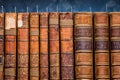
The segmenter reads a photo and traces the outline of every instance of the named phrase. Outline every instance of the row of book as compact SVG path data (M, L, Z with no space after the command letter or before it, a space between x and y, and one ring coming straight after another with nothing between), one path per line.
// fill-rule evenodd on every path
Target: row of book
M60 13L56 12L49 12L51 13L45 12L37 13L32 13L0 13L0 80L56 80L111 80L109 79L115 80L119 80L120 78L120 12L113 12L109 13L105 12L97 12L93 13L89 12L80 12L76 13L68 12L64 12Z

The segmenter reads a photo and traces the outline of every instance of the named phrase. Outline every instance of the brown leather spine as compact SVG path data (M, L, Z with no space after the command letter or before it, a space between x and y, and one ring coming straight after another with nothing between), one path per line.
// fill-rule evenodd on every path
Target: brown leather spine
M30 13L30 80L39 80L39 14L37 13Z
M60 62L59 55L60 57L59 48L59 13L57 12L51 12L49 15L49 33L50 47L50 79L53 80L60 80L60 65L59 60Z
M4 27L5 29L4 22L4 14L2 13L0 13L0 80L3 80L4 72Z
M16 21L17 17L16 19L17 15L16 13L6 13L5 16L5 26L6 24L5 29L5 80L11 79L9 80L15 80L16 76L16 23L17 19Z
M93 79L93 69L92 56L92 52L93 54L92 49L92 43L93 45L92 38L92 33L93 35L92 30L92 13L87 12L85 13L75 13L74 21L75 27L75 32L74 30L75 34L75 68L76 72L75 75L76 73L76 78L77 80L88 79Z
M48 62L48 13L46 12L42 12L44 13L40 13L40 80L48 80L49 77L48 73L49 69Z
M108 22L109 16L108 18L108 13L102 12L100 13L94 13L94 38L95 50L94 48L95 52L95 73L96 79L110 79L110 70L109 63L110 65L109 61L110 63L109 58L109 27Z
M111 38L111 62L112 66L111 64L112 68L111 66L112 79L117 79L115 80L120 79L120 12L112 12L114 13L110 13L110 30L111 34L109 35L111 35L110 40Z
M29 65L28 67L29 63L29 13L18 13L18 20L17 25L18 29L17 27L18 31L18 34L17 32L18 38L17 36L18 39L17 40L18 44L17 42L18 50L18 58L17 56L18 62L18 66L17 71L18 69L17 73L18 71L17 75L18 73L18 80L28 80L28 73L29 75L28 69Z
M64 13L60 13L60 35L61 39L60 37L61 41L60 39L61 43L60 41L61 45L61 76L62 80L74 80L74 65L73 60L74 62L73 56L74 58L73 53L73 16L71 15L74 15L70 12L66 13L68 12L62 12Z

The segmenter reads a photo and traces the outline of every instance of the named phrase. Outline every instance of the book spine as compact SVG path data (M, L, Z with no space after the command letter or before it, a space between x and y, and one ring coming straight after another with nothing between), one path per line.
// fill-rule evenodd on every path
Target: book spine
M117 79L115 80L120 79L120 12L116 13L118 12L113 12L115 13L110 13L110 29L111 35L110 33L111 37L110 35L111 47L111 67L112 79Z
M46 12L42 12L44 13L40 13L40 79L43 80L48 80L49 76L48 74L49 68L49 67L48 63L49 65L48 61L49 63L48 58L48 13Z
M74 61L73 57L74 59L73 52L73 20L72 13L70 12L68 13L60 13L60 41L61 45L60 43L61 47L61 72L62 80L73 80L74 78L74 62L72 61Z
M94 13L94 40L95 48L94 46L95 54L95 72L96 78L97 80L100 79L110 79L110 68L109 63L110 65L109 60L109 29L108 20L109 16L108 18L108 13Z
M17 27L18 31L17 30L18 34L17 32L18 38L17 36L18 40L17 38L18 44L17 42L18 49L18 53L17 60L18 58L18 63L17 67L19 68L17 68L18 72L17 70L18 74L17 72L18 76L17 75L18 79L19 80L28 80L28 73L29 75L28 69L29 65L28 67L29 62L28 64L29 58L29 19L28 21L29 17L29 14L27 13L18 13L18 23L17 21L18 25Z
M75 66L76 74L75 72L76 76L76 79L86 79L93 80L93 70L92 55L93 52L92 51L93 46L92 48L93 41L92 43L92 34L93 36L92 28L93 30L92 25L92 13L75 13L75 18L74 16L75 22L74 21L75 26L74 31L75 29L74 33L75 31Z
M3 80L4 72L4 14L2 13L0 13L0 80Z
M5 80L16 80L16 23L17 19L16 21L17 17L17 14L15 13L6 13L5 16Z
M31 13L30 16L30 80L39 80L39 14L37 13Z
M60 58L59 44L59 13L57 12L53 12L49 14L49 39L50 43L49 41L50 45L50 79L53 80L59 80L60 78L60 60L59 56Z

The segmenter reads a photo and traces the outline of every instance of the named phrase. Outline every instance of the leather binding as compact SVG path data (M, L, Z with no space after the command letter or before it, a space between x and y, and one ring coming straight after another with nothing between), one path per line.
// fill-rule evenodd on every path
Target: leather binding
M50 45L49 44L50 48L50 79L53 80L60 80L60 61L59 56L60 58L59 44L59 13L57 12L52 12L50 13L49 14L49 39L50 43L49 41Z
M18 80L28 80L28 73L29 75L28 69L29 65L28 67L29 61L29 13L18 13L17 28L17 36L18 34L17 41L17 46L18 50L17 55L18 53L17 58L18 63L17 61L18 64L17 65L18 69L17 67L18 77L17 75Z
M110 79L110 68L109 63L110 65L109 61L110 63L109 58L109 30L108 19L109 21L108 13L106 12L97 12L95 13L94 14L94 40L95 48L94 46L95 50L94 48L95 52L95 70L96 74L95 72L96 78L97 80L99 79L103 79L107 80L105 79Z
M15 80L16 76L16 23L17 19L16 21L17 17L17 14L15 13L6 13L5 16L5 67L4 65L5 71L5 80Z
M83 12L85 13L81 12L83 13L75 13L74 18L75 22L74 20L75 29L74 27L75 32L74 30L75 34L74 33L75 37L75 66L76 74L75 72L76 78L77 80L81 80L84 79L89 80L87 79L92 80L93 80L93 65L92 58L93 60L92 55L93 55L92 52L93 54L92 50L93 46L92 48L93 40L92 42L93 37L91 36L93 35L92 28L93 30L92 23L92 13L90 12Z
M4 14L2 13L0 13L0 80L3 80L4 72L4 27L5 29L4 22Z
M117 80L119 80L120 78L120 12L111 12L110 15L110 31L111 35L110 33L111 37L110 35L111 47L111 71L112 75L111 73L112 79Z
M50 15L46 12L42 12L41 14L40 12L40 80L48 80L49 77L48 72L49 74L48 70L49 72L48 58L48 15Z
M39 80L39 13L30 13L30 80Z
M61 50L61 76L62 80L74 80L74 62L72 61L74 61L73 57L74 59L73 52L73 21L72 12L63 12L61 13L60 14L60 36Z

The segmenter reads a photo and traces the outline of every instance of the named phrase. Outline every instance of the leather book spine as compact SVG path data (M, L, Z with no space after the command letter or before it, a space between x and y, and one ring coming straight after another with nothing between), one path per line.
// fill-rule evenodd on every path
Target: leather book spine
M93 80L93 61L92 63L93 56L92 58L93 53L92 48L93 50L93 39L92 34L93 36L92 18L92 14L91 12L88 12L84 13L75 13L74 22L75 26L74 30L75 34L74 33L75 37L74 40L75 38L75 66L76 74L75 72L76 78L76 79L80 80L85 79Z
M5 67L4 65L5 71L5 80L15 80L16 78L16 25L17 19L16 21L17 17L17 14L15 13L6 13L5 16Z
M41 12L43 13L40 13L40 80L48 80L49 78L49 66L48 63L49 65L48 61L49 63L48 58L48 17L49 13L45 12Z
M39 80L39 13L30 13L30 80Z
M49 41L50 45L49 44L50 48L49 46L50 49L50 79L53 80L60 80L60 58L59 43L59 13L57 12L51 12L49 15L49 39L50 43Z
M18 76L17 75L18 79L19 80L28 80L28 76L29 72L28 70L29 70L28 66L29 68L29 13L18 13L18 17L17 28L18 29L17 32L18 37L17 38L18 53L17 57L18 61L17 59L18 63L17 66L17 70L18 74L17 72Z
M111 48L111 71L112 75L111 73L112 79L117 79L115 80L120 79L120 12L111 12L110 15L110 34Z
M0 13L0 80L3 80L4 74L4 27L5 29L4 22L4 14L2 13Z
M109 27L108 23L109 25L108 21L109 19L108 14L107 12L103 12L99 13L97 12L95 13L94 14L94 40L95 48L94 46L95 54L95 75L97 80L100 79L110 79L110 68L109 63L110 65L109 61L110 63L109 58Z
M73 16L72 12L67 12L69 13L66 12L62 12L64 13L60 13L60 37L61 49L60 47L61 51L61 76L62 80L74 80L74 59L72 58L74 58L73 54L74 56L73 51L73 18L72 14Z

